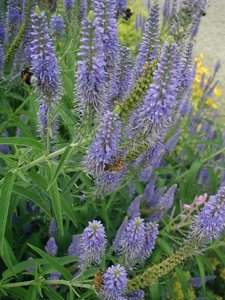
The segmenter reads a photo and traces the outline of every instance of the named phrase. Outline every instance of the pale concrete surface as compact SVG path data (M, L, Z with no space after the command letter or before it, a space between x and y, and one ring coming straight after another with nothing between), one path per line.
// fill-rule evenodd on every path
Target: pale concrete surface
M219 86L223 89L223 95L220 100L225 105L225 0L209 0L209 4L206 12L206 16L202 17L202 18L198 34L195 40L194 55L197 56L201 53L205 53L205 57L203 62L212 72L214 67L214 66L219 59L221 63L221 67L218 73L217 78L220 82ZM163 7L164 0L159 0L161 8Z

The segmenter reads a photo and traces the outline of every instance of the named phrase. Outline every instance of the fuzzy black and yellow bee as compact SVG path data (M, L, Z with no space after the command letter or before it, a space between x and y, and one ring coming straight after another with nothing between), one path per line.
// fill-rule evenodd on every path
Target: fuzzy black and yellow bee
M94 279L93 280L94 286L97 292L99 290L101 286L104 273L104 270L103 269L99 269L95 275Z
M33 73L30 68L31 67L28 67L24 68L21 72L21 78L26 84L31 85L33 77Z
M123 16L122 16L125 21L126 19L126 21L130 19L133 14L132 10L129 8L128 8L123 12Z
M111 173L117 173L123 169L124 167L124 161L121 159L117 159L119 160L115 160L112 164L106 164L104 170Z

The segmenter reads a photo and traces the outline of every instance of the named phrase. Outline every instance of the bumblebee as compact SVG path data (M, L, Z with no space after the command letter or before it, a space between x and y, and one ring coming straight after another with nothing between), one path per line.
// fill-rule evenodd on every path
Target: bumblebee
M127 8L123 13L123 19L127 21L128 20L130 19L133 14L132 10L129 8Z
M124 161L121 159L117 159L119 160L115 160L112 164L106 164L104 170L109 172L112 173L117 173L123 169L124 165Z
M30 69L30 67L28 67L24 68L21 72L21 76L22 82L23 80L26 84L31 85L31 84L33 80L33 73Z
M97 292L99 290L101 286L104 273L104 270L103 269L99 269L95 275L94 279L93 280L94 286Z

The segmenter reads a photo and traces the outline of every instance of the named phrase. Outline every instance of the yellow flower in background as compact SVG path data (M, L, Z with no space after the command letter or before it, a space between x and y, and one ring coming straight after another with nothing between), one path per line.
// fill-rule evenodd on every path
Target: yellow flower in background
M195 58L196 68L196 73L195 78L192 89L192 102L194 110L196 113L198 111L200 107L205 105L210 108L214 110L218 109L220 107L219 106L213 98L213 94L210 98L204 99L204 87L207 83L210 76L210 70L204 66L203 62L202 61L206 54L202 53L199 55L200 56ZM219 87L215 87L213 91L214 92L214 96L218 97L222 95L222 91ZM209 88L209 89L212 87L213 83L212 84Z
M212 99L210 98L206 100L206 105L210 106L214 109L218 109L219 108L218 104Z
M220 96L222 95L222 90L220 88L216 87L214 89L214 94L219 97Z

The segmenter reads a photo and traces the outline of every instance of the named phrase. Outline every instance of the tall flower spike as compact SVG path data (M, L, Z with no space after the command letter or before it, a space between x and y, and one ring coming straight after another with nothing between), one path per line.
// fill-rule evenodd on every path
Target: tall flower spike
M182 134L183 131L181 130L177 130L179 131L175 131L177 132L166 142L164 148L165 146L165 151L167 154L173 151L176 146L177 143L179 139Z
M163 25L164 27L167 23L170 16L170 0L164 0L163 15Z
M136 197L131 203L129 207L127 212L128 216L132 218L137 217L140 215L140 204L143 199L143 197L144 196L140 195Z
M143 39L139 50L139 53L136 59L135 64L133 71L132 78L132 86L136 80L140 77L146 64L150 63L156 58L158 54L159 42L159 5L157 2L151 7L150 7L148 19L146 23L143 35Z
M158 224L150 222L149 222L145 224L145 241L142 256L143 254L143 258L141 259L145 259L150 257L155 246L156 241L158 234Z
M118 264L119 265L109 267L106 271L103 277L103 285L100 291L100 296L105 300L109 300L120 299L121 296L125 293L127 286L127 275L126 271L124 267Z
M57 226L55 219L56 218L52 218L49 225L49 235L50 237L54 235L56 230Z
M116 59L116 63L115 70L114 74L113 74L109 84L110 88L110 99L116 100L117 102L121 102L127 95L129 91L129 84L131 76L131 65L132 67L131 61L130 52L128 48L124 46L120 46L117 52Z
M86 265L92 263L100 264L103 255L104 255L106 244L106 240L105 231L104 227L100 221L98 221L94 220L94 221L88 223L88 227L85 228L83 233L81 236L81 250L80 255L81 265Z
M74 0L64 0L64 7L66 12L70 14L72 11L74 7Z
M7 25L8 37L11 41L13 37L15 37L19 29L20 25L22 21L22 14L19 7L19 1L17 0L9 0L7 6L7 13L6 11L7 18Z
M178 69L179 63L177 50L177 46L175 43L171 45L165 42L160 58L157 69L154 73L154 81L151 85L149 90L146 95L143 102L139 107L134 113L133 121L134 125L134 133L144 135L150 138L153 146L157 141L158 139L163 137L165 134L168 126L171 121L172 113L176 105L177 88L178 84L178 79L180 75L180 70Z
M89 107L90 107L96 111L100 110L104 101L106 97L105 92L105 72L104 67L105 63L104 60L103 43L101 37L102 31L101 27L96 25L94 26L91 21L86 18L84 18L81 23L81 40L80 47L78 55L80 58L77 65L77 69L75 91L78 101L78 105L83 115Z
M120 16L121 16L125 10L128 4L128 0L116 0L117 9L119 17Z
M81 243L80 235L74 235L72 239L72 241L68 249L68 254L72 256L80 256L81 252L81 248L80 241Z
M118 158L119 151L118 150L118 145L120 137L121 125L118 116L109 111L106 111L103 116L98 130L94 140L91 145L84 159L84 164L85 168L88 173L97 177L103 174L104 169L106 165L112 164L116 158Z
M105 69L109 78L111 77L111 72L113 72L115 67L115 61L116 55L118 48L119 43L118 36L117 27L116 12L116 0L93 0L93 8L95 19L96 29L100 30L101 34L99 35L99 39L101 39L103 44L104 57L105 63Z
M57 247L54 237L50 237L50 238L47 243L45 247L45 250L49 255L54 256L57 254Z
M205 205L200 213L196 215L192 223L191 228L192 233L190 235L191 238L195 238L202 242L211 241L219 238L225 227L225 188L223 185L218 191L216 195L211 196L209 200Z
M64 21L62 17L60 16L54 15L52 16L51 17L51 34L54 36L60 36L64 34Z
M35 83L37 91L40 94L41 98L39 106L39 114L38 119L39 131L43 140L46 138L48 129L51 129L51 136L53 137L57 130L57 121L55 118L55 112L60 100L61 94L61 82L59 69L57 59L55 53L53 44L49 34L46 17L44 12L40 14L42 15L32 14L31 47L30 49L32 65L32 70L36 79Z
M123 232L126 228L128 223L128 219L126 217L124 220L117 231L115 239L113 243L113 248L115 251L119 251L118 250L121 246L121 239Z
M176 184L175 184L171 186L167 191L164 196L160 199L159 204L158 206L164 208L165 210L169 210L172 206L174 201L174 196L177 186Z
M131 267L137 263L142 257L142 253L143 247L145 243L145 227L144 220L139 217L136 217L131 220L128 223L126 228L123 232L121 238L121 255L123 256L125 264Z
M4 42L5 44L7 38L6 27L5 20L3 12L2 2L0 0L0 44L4 45Z

